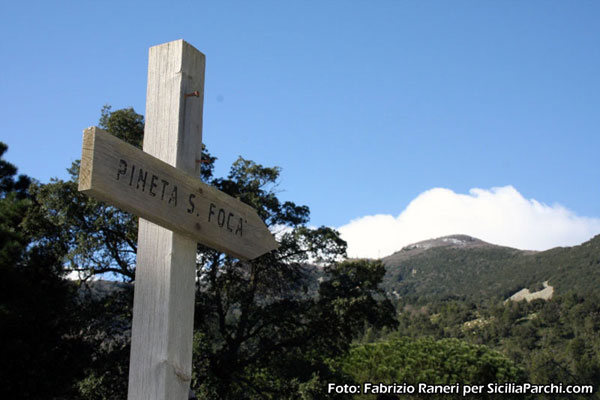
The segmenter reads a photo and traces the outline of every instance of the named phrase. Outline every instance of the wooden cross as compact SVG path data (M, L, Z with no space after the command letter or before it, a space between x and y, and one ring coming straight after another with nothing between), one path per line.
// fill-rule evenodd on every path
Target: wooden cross
M251 259L279 247L269 230L251 207L199 181L202 144L202 126L205 56L182 39L150 48L143 152L94 126L84 131L79 190L96 198L140 216L137 253L128 396L129 400L146 400L187 399L191 377L193 326L197 242L242 259Z

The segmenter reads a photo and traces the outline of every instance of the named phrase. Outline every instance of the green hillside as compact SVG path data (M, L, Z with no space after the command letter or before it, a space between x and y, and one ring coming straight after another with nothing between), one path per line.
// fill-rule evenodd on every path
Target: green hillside
M582 293L588 293L600 287L600 235L578 246L563 248L556 248L541 252L525 251L494 245L463 235L453 235L408 246L382 260L388 269L383 284L386 290L395 296L415 301L424 302L450 297L466 299L477 302L488 299L499 298L507 298L524 287L533 291L540 290L545 280L555 289L555 294L562 294L572 290Z

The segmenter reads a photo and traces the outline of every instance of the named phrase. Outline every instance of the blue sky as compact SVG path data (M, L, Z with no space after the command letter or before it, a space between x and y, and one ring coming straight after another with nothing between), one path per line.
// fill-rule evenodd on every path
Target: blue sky
M600 3L591 1L349 1L200 1L162 2L144 1L2 2L0 9L1 56L0 93L1 140L10 146L6 156L20 171L45 182L52 177L66 178L66 168L81 155L81 130L96 123L104 103L116 109L131 106L144 114L148 47L183 37L207 56L203 141L218 159L217 174L222 175L239 155L265 165L282 167L281 198L310 206L313 224L341 228L355 255L382 256L411 242L449 233L467 233L498 244L537 249L577 244L600 232Z

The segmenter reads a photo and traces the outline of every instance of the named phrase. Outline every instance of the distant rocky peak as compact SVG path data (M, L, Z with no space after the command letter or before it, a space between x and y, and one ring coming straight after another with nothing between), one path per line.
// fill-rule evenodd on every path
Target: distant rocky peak
M401 251L409 251L418 249L423 250L438 247L469 247L487 245L489 244L471 236L460 234L455 234L434 239L425 240L412 244L406 246L401 249Z

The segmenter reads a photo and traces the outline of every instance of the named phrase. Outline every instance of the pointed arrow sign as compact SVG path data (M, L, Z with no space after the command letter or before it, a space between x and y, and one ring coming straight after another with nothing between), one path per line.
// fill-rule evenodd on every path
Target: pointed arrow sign
M81 165L79 179L79 191L132 213L171 230L179 232L192 238L203 244L242 259L252 259L277 248L278 244L264 223L258 216L253 208L186 173L148 154L96 127L92 127L84 130Z

